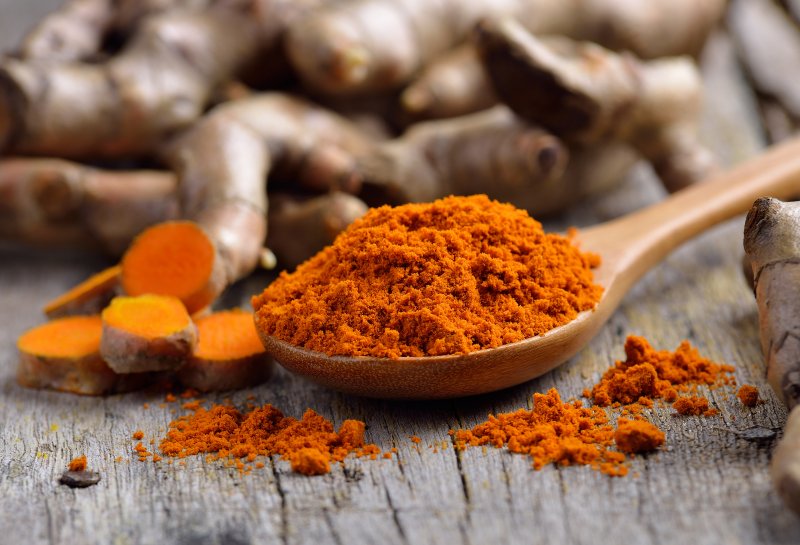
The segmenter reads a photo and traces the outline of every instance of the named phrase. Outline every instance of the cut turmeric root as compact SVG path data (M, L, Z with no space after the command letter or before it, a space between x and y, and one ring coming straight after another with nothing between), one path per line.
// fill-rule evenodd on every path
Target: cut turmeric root
M100 342L100 355L116 373L139 373L149 371L161 371L176 370L186 362L197 342L197 329L182 302L175 297L158 295L144 295L136 297L121 296L114 298L102 314L102 334Z
M20 356L16 379L20 385L31 388L48 389L86 395L101 395L132 390L144 386L152 377L147 374L130 377L116 374L105 362L100 354L100 344L102 325L100 315L88 316L74 316L57 319L29 330L19 337L17 344Z
M254 386L268 379L273 369L273 362L266 353L257 333L252 313L239 309L209 314L196 320L199 339L197 346L189 360L178 372L178 379L184 386L202 391L213 391L239 389Z
M108 304L115 295L119 284L119 278L122 266L114 265L90 277L65 293L48 302L43 309L49 319L72 315L80 315L99 314Z
M156 225L142 232L134 241L124 255L121 264L121 282L124 292L130 296L149 294L172 296L181 300L189 313L193 313L209 305L225 287L225 276L221 268L220 258L213 242L202 228L190 221L172 221Z

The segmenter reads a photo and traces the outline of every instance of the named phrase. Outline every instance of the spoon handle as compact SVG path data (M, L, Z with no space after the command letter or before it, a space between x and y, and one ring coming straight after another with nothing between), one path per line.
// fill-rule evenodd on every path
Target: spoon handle
M680 191L667 199L636 212L587 230L586 234L595 243L588 246L603 248L604 263L615 259L616 270L625 273L631 283L660 261L676 247L718 223L747 211L756 199L763 196L771 196L785 200L800 195L800 136L770 148L760 155L741 163L709 180Z

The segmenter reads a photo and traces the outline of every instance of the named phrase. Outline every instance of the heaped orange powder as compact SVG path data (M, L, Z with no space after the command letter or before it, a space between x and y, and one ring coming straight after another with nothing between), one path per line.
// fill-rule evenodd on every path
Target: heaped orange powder
M364 423L356 420L345 420L336 433L332 423L309 408L300 420L285 416L281 411L269 404L242 412L230 405L214 405L208 409L198 405L191 406L193 413L179 417L170 423L166 438L161 441L159 448L161 455L180 458L198 454L207 454L207 461L222 460L244 472L249 468L237 459L253 462L257 456L277 455L291 462L292 470L309 475L316 475L329 472L331 462L341 461L350 454L374 458L381 452L378 447L364 442Z
M713 416L719 413L716 409L709 408L709 400L700 396L686 396L684 397L680 397L673 403L673 407L679 415L704 416Z
M625 454L609 449L614 443L615 432L604 410L598 407L584 408L580 401L563 403L557 390L552 389L545 394L534 394L532 410L521 409L515 412L493 415L485 422L469 430L452 431L457 449L472 446L490 445L499 448L506 446L510 452L526 454L532 457L534 468L539 469L550 463L566 466L573 465L588 465L609 475L620 476L627 474L628 468L624 465Z
M614 366L605 372L601 380L588 394L596 405L603 406L618 404L630 406L640 405L629 412L634 414L638 413L641 406L652 405L652 399L661 399L667 402L675 402L678 398L678 392L692 391L699 385L715 386L721 384L730 384L734 382L730 374L735 370L731 365L719 364L701 356L698 351L685 340L674 352L654 350L644 338L636 336L628 336L625 345L626 361L616 361ZM705 410L699 414L712 415L710 411Z
M253 298L259 332L308 349L332 355L391 357L460 354L502 345L539 335L574 319L579 312L594 308L604 290L593 282L592 268L599 264L599 256L579 251L567 237L545 233L541 225L522 210L481 196L450 197L430 203L375 208L350 226L335 242L291 273L284 273L260 295Z

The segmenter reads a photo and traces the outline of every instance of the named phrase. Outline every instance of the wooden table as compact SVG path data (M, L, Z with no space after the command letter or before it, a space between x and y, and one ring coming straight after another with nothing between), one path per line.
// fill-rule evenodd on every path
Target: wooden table
M0 543L314 543L318 544L487 543L800 543L800 518L784 508L770 485L767 464L787 413L765 382L754 299L740 272L742 218L735 219L684 246L648 275L630 293L614 317L586 349L562 367L534 381L491 395L440 402L388 402L350 397L318 387L281 370L264 386L230 395L236 404L253 394L257 403L271 403L297 417L309 406L338 423L349 417L366 421L368 439L385 449L398 448L396 460L347 460L326 476L308 478L291 473L286 462L268 459L266 467L245 476L197 458L183 466L136 462L130 434L141 428L148 438L161 436L177 405L162 405L163 393L142 393L96 398L22 389L13 381L16 362L15 340L22 331L43 321L41 304L105 264L101 257L0 246ZM673 349L686 337L711 359L735 365L738 382L755 384L767 401L753 409L744 409L728 388L708 393L719 417L675 417L669 408L656 408L651 419L666 431L667 446L655 454L631 461L631 476L615 479L583 467L532 469L530 459L497 449L454 451L447 430L477 424L489 413L529 407L531 395L556 386L564 397L577 396L619 357L627 334L643 334L658 348ZM702 56L709 97L703 136L727 164L739 161L766 145L758 104L738 65L730 38L718 33ZM642 166L616 191L582 206L548 226L585 225L615 217L664 197L651 173ZM96 487L72 489L56 484L69 459L82 453L103 478ZM262 273L236 286L226 296L226 303L242 304L269 281ZM18 1L6 12L26 21L46 3ZM6 45L14 41L24 25L0 17L0 32ZM423 439L419 446L408 440L413 434Z

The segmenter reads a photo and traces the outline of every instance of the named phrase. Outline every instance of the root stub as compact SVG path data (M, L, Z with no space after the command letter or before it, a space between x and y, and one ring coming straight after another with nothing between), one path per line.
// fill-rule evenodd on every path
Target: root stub
M126 294L132 296L151 294L174 296L182 301L189 313L194 313L211 303L224 288L225 278L214 243L200 226L190 221L174 221L161 223L142 232L134 241L124 256L122 262L121 283Z
M186 362L197 342L197 329L181 301L174 297L153 295L144 295L136 297L116 297L102 313L102 336L100 342L100 353L114 371L121 373L138 373L150 371L165 371L176 370Z
M273 369L272 359L267 355L256 331L252 313L239 309L214 313L197 319L196 323L198 331L199 342L192 356L186 365L179 370L178 378L184 386L202 391L214 391L238 389L254 386L268 379Z

